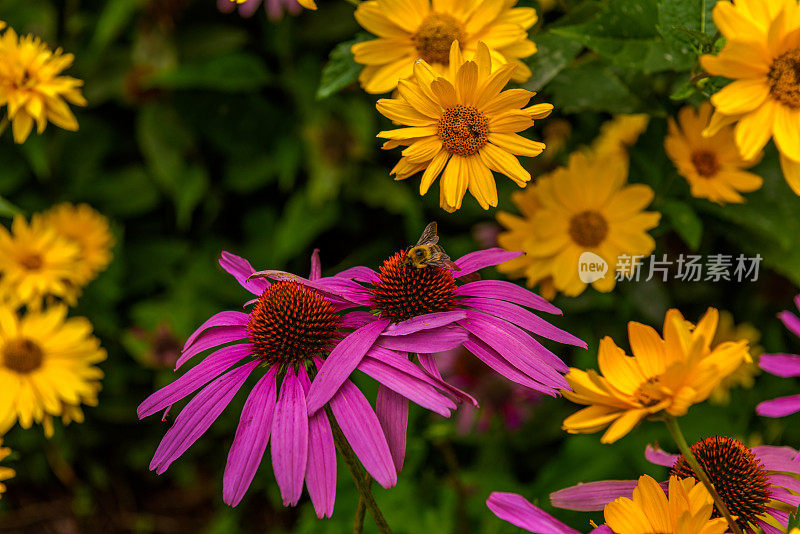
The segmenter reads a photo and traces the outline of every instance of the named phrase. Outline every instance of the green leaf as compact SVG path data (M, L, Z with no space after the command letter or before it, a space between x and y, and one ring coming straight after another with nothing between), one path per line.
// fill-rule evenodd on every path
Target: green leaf
M340 91L352 83L356 82L363 67L364 66L355 62L351 49L352 45L372 38L369 34L360 33L352 40L338 44L329 55L329 59L323 69L316 95L317 99L324 99Z
M606 62L599 59L590 61L571 66L562 70L550 83L548 87L549 92L553 95L552 102L561 112L574 113L585 111L600 111L614 113L631 113L637 111L641 106L641 101L630 89Z
M703 231L702 221L693 208L687 203L677 200L667 200L661 207L661 211L669 220L672 226L675 231L692 251L696 251L699 247Z
M532 70L532 77L523 85L527 90L538 91L549 82L575 58L582 49L582 45L574 40L548 32L536 35L535 40L538 52L525 61Z
M94 50L101 50L109 44L127 28L137 9L142 2L139 0L108 0L104 5L96 24L96 29L91 41L91 48Z
M0 197L0 216L5 217L11 217L21 212L21 210L1 196Z
M791 534L792 530L796 528L800 528L800 506L799 506L794 514L790 515L787 527L787 534Z
M273 234L274 239L271 251L271 264L282 266L289 259L303 251L310 250L313 240L321 233L336 224L339 214L338 203L327 203L321 206L312 206L306 193L298 190L289 200L286 205Z
M659 9L658 0L610 0L595 17L583 23L564 27L553 28L551 32L574 40L585 45L610 60L618 66L628 69L642 70L648 73L669 70L682 70L690 68L694 62L694 57L672 49L658 32L656 27L659 20Z
M147 85L151 87L178 89L205 89L228 92L246 92L258 89L267 84L271 78L268 70L263 62L259 57L248 53L238 52L182 63L173 68L157 73L147 78Z
M698 53L712 45L715 30L711 17L710 10L714 3L701 0L659 0L657 29L666 42L670 50L674 53L687 58L691 58L696 61ZM703 8L704 2L706 6L705 12Z

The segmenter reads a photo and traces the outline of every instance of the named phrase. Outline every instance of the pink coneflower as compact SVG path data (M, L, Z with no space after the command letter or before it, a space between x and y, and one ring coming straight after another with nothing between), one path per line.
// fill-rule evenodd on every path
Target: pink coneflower
M800 501L800 481L796 478L800 473L800 462L792 461L797 451L789 447L762 446L750 448L733 439L725 437L708 437L691 446L692 452L743 531L753 534L762 530L767 534L783 534L789 518L786 508L796 509ZM551 496L551 502L556 507L580 511L591 511L602 510L607 503L621 497L630 497L636 484L635 480L614 480L581 484L555 492ZM671 468L670 475L686 478L695 475L681 455L667 453L649 445L644 455L653 463ZM771 525L774 520L784 526L783 531Z
M511 493L493 492L485 503L493 513L501 519L530 532L541 534L581 534L580 532L561 522L520 495ZM603 525L592 530L590 534L615 534L609 527Z
M786 354L763 354L759 362L759 366L768 373L782 377L800 377L800 355ZM770 417L782 417L800 411L800 394L777 398L760 403L756 408L758 414ZM777 315L788 330L800 338L800 318L789 311L784 311ZM800 295L797 295L794 300L796 306L800 309Z
M330 516L334 507L336 480L336 458L331 421L327 413L331 413L356 456L374 479L384 487L391 487L398 481L389 446L375 412L359 389L347 379L326 402L326 409L308 415L307 398L315 374L330 351L336 351L349 330L364 323L364 312L346 311L354 305L314 286L325 287L316 250L309 279L286 279L271 283L264 279L251 279L255 271L245 259L223 251L219 264L257 297L250 313L224 311L212 316L189 337L175 368L208 349L217 349L180 378L150 396L137 408L140 419L165 409L203 387L179 414L157 449L149 468L161 474L197 440L222 413L249 376L257 371L261 376L247 398L229 455L223 479L223 501L234 507L241 501L253 478L270 439L273 470L285 505L296 506L305 483L318 517ZM447 417L456 404L439 391L451 389L412 365L406 355L388 348L369 351L357 367L391 390Z
M376 313L364 315L366 324L349 336L331 353L313 383L308 396L309 413L315 413L332 397L373 346L416 353L423 368L433 377L441 377L434 354L461 345L495 371L516 383L552 396L559 396L559 389L570 389L563 375L569 367L531 334L585 348L585 343L573 335L550 324L525 308L561 315L560 310L538 295L509 282L492 280L464 281L482 268L499 264L522 254L494 248L468 254L455 261L458 271L431 265L420 268L406 264L404 250L387 259L377 272L365 267L356 267L339 273L340 284L335 289L347 299L372 309ZM407 420L407 401L399 395L386 399L384 427L393 428L392 435L405 435ZM405 440L396 440L392 450L396 463L402 465Z
M277 21L283 17L285 11L292 15L297 15L302 11L302 7L298 4L296 0L264 0L267 13L270 20ZM234 0L218 0L218 10L224 13L231 13L238 7L238 12L241 17L246 18L252 17L258 9L263 0L247 0L239 5Z

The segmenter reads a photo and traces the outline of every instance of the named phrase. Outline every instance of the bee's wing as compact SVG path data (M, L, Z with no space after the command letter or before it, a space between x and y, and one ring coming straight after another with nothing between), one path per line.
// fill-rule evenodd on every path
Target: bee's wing
M437 234L437 224L435 221L428 224L423 232L416 245L417 246L424 244L430 244L432 245L438 243L439 237Z

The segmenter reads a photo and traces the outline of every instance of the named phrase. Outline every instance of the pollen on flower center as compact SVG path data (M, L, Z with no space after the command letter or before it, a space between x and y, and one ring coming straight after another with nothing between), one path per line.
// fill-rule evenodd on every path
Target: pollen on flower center
M569 233L573 241L577 244L584 247L596 247L606 238L609 229L606 219L599 213L595 211L587 210L574 215L571 219L569 225Z
M428 266L422 268L406 265L404 261L407 250L403 250L388 258L380 268L378 274L379 282L374 284L371 290L375 307L380 311L382 316L390 318L394 322L400 322L416 316L434 312L448 311L454 308L456 297L456 283L451 271L440 267Z
M486 116L475 108L470 106L457 105L446 110L438 120L437 129L437 134L445 148L451 153L466 157L476 154L486 143L489 130L489 122Z
M772 97L781 103L792 108L800 108L800 48L795 48L786 52L774 60L767 75L769 85Z
M635 399L644 406L648 407L656 405L663 400L664 396L663 392L659 384L659 377L651 377L638 388L634 394Z
M41 367L43 360L43 351L37 344L30 340L25 338L18 338L6 342L1 351L3 365L10 370L20 374L28 374Z
M764 467L751 450L736 440L724 437L708 437L689 447L699 463L706 473L733 516L738 517L737 522L743 528L747 528L748 524L754 524L758 516L767 512L767 505L770 499L769 481ZM697 478L682 455L672 468L670 475L676 475L681 478L692 477ZM715 517L719 517L715 509Z
M691 157L691 160L697 172L701 177L708 178L714 177L718 172L720 168L719 162L715 154L708 151L700 150L694 152Z
M247 328L254 354L266 362L272 364L300 363L323 351L331 342L340 322L340 317L336 315L332 304L318 292L299 283L280 281L269 286L254 305Z
M448 14L430 13L422 22L417 31L412 37L412 41L420 58L429 63L441 63L445 65L449 63L449 52L453 41L464 41L464 35L461 25L455 18Z

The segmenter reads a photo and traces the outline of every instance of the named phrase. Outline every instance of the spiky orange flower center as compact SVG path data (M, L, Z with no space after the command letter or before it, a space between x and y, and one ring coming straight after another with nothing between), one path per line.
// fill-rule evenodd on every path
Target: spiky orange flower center
M486 144L489 131L489 123L488 118L474 107L461 105L457 105L444 111L437 124L437 134L446 150L453 154L465 157L474 155Z
M770 67L767 77L772 97L782 104L792 108L800 108L800 48L795 48L786 52L774 60Z
M757 517L767 512L767 504L770 499L769 483L766 472L761 462L748 447L735 440L725 437L708 437L694 444L690 448L700 465L706 472L710 480L733 516L738 517L737 522L743 528L755 523ZM696 476L684 458L680 457L669 474L683 478Z
M449 64L449 53L452 43L457 40L463 43L464 33L461 24L453 16L446 14L434 13L429 14L422 22L416 32L412 37L412 41L420 58L429 63Z
M247 330L255 355L268 364L284 364L301 363L315 355L323 352L330 344L340 324L340 317L336 314L332 304L318 292L296 282L279 281L269 286L262 294L251 311Z
M595 211L587 210L574 215L571 219L569 225L569 233L573 241L580 246L585 247L595 247L602 243L608 233L608 223L603 215Z
M697 172L701 177L708 178L714 177L720 169L720 165L717 156L712 152L703 150L699 150L692 153L691 160Z
M32 340L25 338L17 338L6 342L0 351L3 365L8 369L19 374L28 374L40 368L44 359L44 355L42 349Z
M375 307L380 311L382 316L390 318L394 322L400 322L416 316L434 312L449 311L455 307L456 295L456 283L451 271L440 267L426 266L422 268L406 265L404 261L407 250L397 253L383 263L378 272L379 282L374 284L371 290Z

